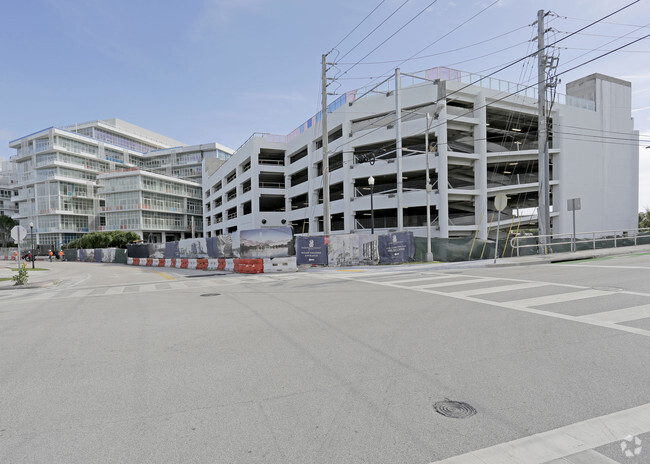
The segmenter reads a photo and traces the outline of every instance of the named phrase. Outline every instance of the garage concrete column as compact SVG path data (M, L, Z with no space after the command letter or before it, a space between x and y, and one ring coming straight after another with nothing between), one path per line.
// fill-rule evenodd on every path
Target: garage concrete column
M483 92L479 92L474 101L474 117L478 119L478 123L474 128L474 150L478 157L474 164L474 171L475 189L479 192L474 201L476 234L477 238L483 240L487 240L487 206L488 202L487 189L487 121L486 100Z
M439 217L440 238L449 238L449 225L448 170L448 163L447 154L448 150L446 93L446 81L440 81L438 84L438 98L437 98L439 113L439 125L436 130L438 145L438 194L439 203L438 205Z

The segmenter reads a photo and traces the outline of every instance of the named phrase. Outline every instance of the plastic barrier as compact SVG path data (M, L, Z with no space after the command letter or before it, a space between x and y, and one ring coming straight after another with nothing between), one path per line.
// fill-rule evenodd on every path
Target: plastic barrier
M297 272L297 261L296 257L284 257L282 258L268 258L263 260L263 273L284 272Z

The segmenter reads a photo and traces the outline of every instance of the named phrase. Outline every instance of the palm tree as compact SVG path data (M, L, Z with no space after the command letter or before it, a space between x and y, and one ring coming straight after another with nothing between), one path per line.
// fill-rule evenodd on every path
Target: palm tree
M0 241L3 247L7 247L8 242L10 237L11 229L19 224L10 217L6 215L0 215Z
M650 228L650 208L646 207L644 212L640 212L639 215L639 223L638 227L641 228Z

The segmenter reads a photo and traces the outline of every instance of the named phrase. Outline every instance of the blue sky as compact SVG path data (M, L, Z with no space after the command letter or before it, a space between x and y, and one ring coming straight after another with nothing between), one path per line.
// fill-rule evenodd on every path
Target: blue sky
M0 31L0 55L3 65L0 75L0 158L12 155L8 141L43 128L116 117L190 144L215 141L235 149L254 132L287 134L320 109L320 55L331 49L379 4L377 9L337 50L340 58L397 9L397 13L340 61L354 64L424 9L422 13L331 87L341 92L364 86L373 78L392 72L397 63L432 45L419 55L434 55L398 64L405 73L440 66L486 74L495 66L515 60L530 51L531 24L540 8L558 14L549 18L554 31L548 39L558 39L600 17L628 4L633 0L547 0L453 0L352 0L188 0L183 2L162 0L32 0L4 3ZM560 72L603 53L588 50L609 50L649 33L650 3L644 0L609 19L607 24L597 25L560 43ZM635 125L650 146L650 42L646 40L562 76L563 83L597 72L632 81ZM650 205L650 149L641 148L640 208ZM530 60L494 76L511 81L526 81L532 69ZM344 72L351 64L342 64L331 73ZM478 45L468 46L502 34L507 35Z

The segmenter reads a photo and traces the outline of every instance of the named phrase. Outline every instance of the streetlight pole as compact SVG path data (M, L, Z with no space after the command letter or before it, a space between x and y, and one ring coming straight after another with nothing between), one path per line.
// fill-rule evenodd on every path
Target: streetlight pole
M431 228L430 205L430 196L432 189L430 181L429 162L429 133L431 117L427 112L426 117L425 146L426 168L426 210L427 232L427 245L426 262L433 262L433 257L431 247Z
M374 234L374 204L373 200L374 188L374 177L370 176L368 179L368 184L370 185L371 191L371 234L375 235Z
M32 245L32 266L33 270L35 267L35 263L34 265L35 260L34 247L33 225L33 222L30 222L29 227L30 225L30 230Z

